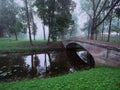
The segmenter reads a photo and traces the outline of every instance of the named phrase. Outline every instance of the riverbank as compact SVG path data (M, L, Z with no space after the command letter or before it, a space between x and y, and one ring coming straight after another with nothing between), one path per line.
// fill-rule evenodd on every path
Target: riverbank
M120 68L115 68L111 67L99 66L101 67L97 67L89 70L81 71L70 74L69 74L62 76L51 78L43 79L37 78L30 80L26 80L13 82L7 83L0 82L0 90L119 90L120 88Z
M4 38L0 38L0 54L9 53L18 53L16 52L20 53L18 52L22 53L26 52L30 52L37 51L35 52L39 51L37 52L48 51L53 50L60 49L64 48L63 43L65 43L68 41L64 41L50 42L48 45L47 41L41 40L34 40L33 42L33 46L30 45L29 40L23 39L19 39L17 42L16 40L12 38L13 39ZM103 47L108 48L115 49L119 50L120 48L120 42L115 43L111 42L100 41L90 40L72 39L75 41L79 41L85 43L89 43L95 45L93 44Z
M32 52L37 52L35 53L39 52L43 52L53 50L57 50L58 48L58 50L62 48L63 48L61 44L62 44L60 41L56 42L50 42L48 45L47 41L41 40L37 40L33 41L33 46L31 46L28 40L21 39L17 41L13 39L0 38L0 54L6 54L13 53L28 54Z
M6 83L4 82L0 82L0 90L96 90L94 89L101 90L119 90L120 86L120 68L118 67L113 67L97 66L97 68L95 68L88 70L76 72L74 73L61 76L52 78L40 79L40 78L21 80L23 81L18 81ZM0 39L0 52L1 54L6 53L27 53L40 51L40 52L48 50L48 51L50 50L63 48L62 46L62 42L52 42L48 44L47 43L47 42L39 40L32 42L35 44L32 46L31 47L28 40L20 40L16 41L12 39Z

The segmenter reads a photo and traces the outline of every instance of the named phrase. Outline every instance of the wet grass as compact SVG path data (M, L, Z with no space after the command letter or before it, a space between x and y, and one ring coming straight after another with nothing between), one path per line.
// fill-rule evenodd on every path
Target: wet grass
M13 82L7 83L2 83L1 81L0 86L0 90L120 90L120 68L106 67L104 66L103 68L102 66L100 67L94 68L89 70L78 72L77 72L70 74L62 76L51 78L46 79L42 79L42 80L37 78L32 80L26 80Z
M12 50L12 51L19 50L29 50L39 48L38 46L40 43L47 42L43 40L37 40L33 41L34 46L33 44L33 46L30 45L29 40L25 39L19 39L17 42L15 39L11 38L12 39L4 38L0 38L0 51L8 51L8 52Z

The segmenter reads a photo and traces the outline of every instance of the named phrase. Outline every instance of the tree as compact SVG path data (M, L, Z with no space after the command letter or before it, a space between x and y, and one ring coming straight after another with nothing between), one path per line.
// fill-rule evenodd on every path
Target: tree
M3 34L3 28L0 24L0 37L1 37L5 36Z
M118 19L118 21L117 25L120 26L120 22L119 24L120 20L119 21L120 17L120 3L119 3L117 8L115 10L116 16Z
M112 13L114 12L111 12L109 16L110 20L109 18L109 23L108 36L108 41L107 39L108 43L110 41L110 37L112 24Z
M9 32L10 34L14 34L16 39L17 41L18 39L18 35L21 31L21 33L26 33L25 28L26 30L26 26L23 22L22 23L23 19L20 15L21 7L18 6L15 2L11 0L12 1L11 4L11 9L10 7L11 11L11 18L10 16L11 19L9 27Z
M46 7L46 1L44 0L36 0L35 5L34 3L35 6L40 8L38 11L38 16L42 19L42 23L43 29L44 40L46 40L45 27L47 21L46 20L46 9L47 5Z
M118 36L120 36L120 27L118 26L113 26L112 29L112 31L117 33Z
M10 33L15 35L16 40L18 40L18 36L19 32L24 33L26 33L26 26L22 24L18 19L13 26L13 27L10 28Z
M34 38L35 41L35 37L37 32L37 26L35 22L34 17L35 12L33 8L33 1L31 0L29 0L29 4L28 2L29 8L29 12L30 24L32 34Z
M0 26L2 34L2 38L4 34L6 34L10 37L14 34L16 38L17 41L18 38L17 36L19 32L22 32L22 34L25 28L24 24L21 22L22 17L21 19L20 14L20 9L21 9L18 4L13 1L15 0L8 0L10 1L4 0L2 0L0 4L1 4L0 9L1 14L0 17Z
M35 36L37 32L37 27L34 21L33 20L32 29L33 30L32 33L34 37L34 41L35 40Z
M91 31L90 29L91 35L91 39L94 39L94 36L97 29L105 20L109 15L111 12L116 6L120 1L118 0L109 0L111 1L105 0L89 0L85 3L88 4L85 6L89 6L89 10L87 9L82 8L84 9L82 10L85 10L89 17L90 17L91 23ZM101 14L105 11L106 14L105 15L101 17ZM87 12L88 11L90 12Z
M1 0L0 3L1 4L0 7L0 14L1 12L0 17L0 24L2 35L3 36L5 32L8 33L9 36L11 35L7 32L9 31L9 27L11 23L7 21L11 21L11 13L9 13L10 11L11 9L12 11L11 7L10 3L11 4L10 2L5 0Z
M49 31L48 42L50 42L50 39L55 40L57 40L57 38L59 34L63 34L64 30L68 30L67 29L69 26L72 20L70 11L74 8L72 8L73 6L72 1L70 0L36 0L35 5L38 9L38 13L39 17L43 20L44 25L47 25L49 27Z
M29 37L30 45L33 45L31 34L30 19L30 16L28 4L28 0L23 0L25 5L26 16L27 18L27 22L29 33Z
M2 20L1 21L2 17L2 14L0 14L0 37L3 37L3 31ZM2 1L0 0L0 13L2 13Z

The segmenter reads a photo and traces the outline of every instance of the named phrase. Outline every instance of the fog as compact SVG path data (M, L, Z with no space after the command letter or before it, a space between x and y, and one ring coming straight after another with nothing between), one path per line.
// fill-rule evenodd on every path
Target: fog
M78 20L74 22L77 23L77 31L76 36L80 36L82 34L83 35L84 34L80 29L85 25L83 24L87 21L87 17L85 13L81 13L80 5L80 1L78 0L72 0L76 2L76 7L74 11L73 13L72 11L72 15L75 15L77 19ZM44 39L43 32L42 24L42 20L36 15L34 13L34 19L37 26L37 30L36 39ZM16 3L19 3L20 6L23 6L24 5L22 0L15 0ZM48 35L49 31L47 25L45 28L46 32L45 30L46 34L46 37L48 37ZM27 39L29 35L28 34L27 32Z

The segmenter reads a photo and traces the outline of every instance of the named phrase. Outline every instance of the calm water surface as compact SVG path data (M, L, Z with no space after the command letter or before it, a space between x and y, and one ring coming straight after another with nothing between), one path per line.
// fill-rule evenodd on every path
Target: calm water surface
M86 51L77 51L76 53L81 59L77 60L75 57L69 56L70 55L65 52L67 51L53 51L49 52L37 54L24 55L16 54L1 54L0 57L0 81L8 81L6 82L17 80L21 80L27 78L32 78L36 77L43 78L56 76L61 75L68 73L71 73L76 71L79 70L87 69L91 67L88 62L87 57ZM71 61L71 58L75 58L73 59ZM82 59L82 63L81 62ZM74 63L75 62L77 63Z

